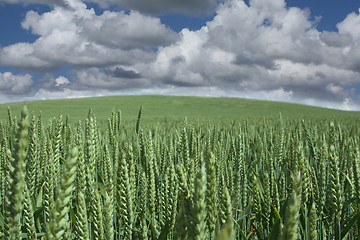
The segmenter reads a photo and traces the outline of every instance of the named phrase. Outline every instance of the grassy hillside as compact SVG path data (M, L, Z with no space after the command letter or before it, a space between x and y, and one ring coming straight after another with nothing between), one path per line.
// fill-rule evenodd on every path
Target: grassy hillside
M324 118L339 119L337 118L355 119L360 117L360 112L352 112L333 110L329 109L296 104L267 101L232 98L185 97L173 96L152 96L122 96L100 97L76 99L51 100L26 102L29 110L35 113L42 111L43 120L47 120L52 117L57 117L61 114L65 116L69 113L71 120L85 119L90 108L95 111L98 121L104 121L108 119L113 108L121 110L123 119L132 121L136 118L140 106L144 106L144 120L154 120L158 121L173 120L180 120L187 116L190 119L207 119L230 120L266 118L278 117L280 112L284 118ZM11 103L7 104L0 104L0 120L7 120L7 107L9 106L14 114L20 113L23 103Z
M7 201L0 201L0 239L20 239L21 234L31 240L43 235L47 239L185 239L241 239L246 235L251 239L359 239L360 233L359 193L360 189L359 149L360 123L359 112L346 112L285 103L227 98L174 97L164 96L127 96L65 100L28 102L28 108L36 114L32 117L24 107L18 126L14 123L19 119L22 103L11 104L12 115L8 122L7 105L1 105L0 116L7 123L0 126L0 198ZM72 120L82 119L81 124L72 124L59 114L69 115ZM142 118L137 118L139 106L144 106ZM122 117L113 112L111 108L122 109ZM87 114L91 107L97 115ZM41 119L37 113L41 110L43 114ZM53 116L56 121L47 121Z

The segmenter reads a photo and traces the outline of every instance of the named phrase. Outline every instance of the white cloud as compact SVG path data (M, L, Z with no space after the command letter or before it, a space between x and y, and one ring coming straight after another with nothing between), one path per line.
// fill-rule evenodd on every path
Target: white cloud
M337 24L337 27L339 31L339 34L343 35L350 34L348 35L352 36L353 40L359 42L360 40L360 18L359 13L357 13L353 12L353 13L348 14L346 18L341 22Z
M57 87L62 85L66 85L70 84L70 82L67 78L63 76L59 76L59 77L55 79L56 84L54 85L57 86Z
M151 48L167 45L177 39L177 34L161 23L159 18L143 15L132 10L130 13L105 11L102 15L97 16L93 9L87 9L85 4L80 1L74 0L67 0L67 7L59 6L55 6L53 10L40 15L32 10L28 12L22 24L24 28L39 36L39 38L33 43L17 43L0 49L0 65L14 67L36 71L49 71L60 68L67 65L90 66L104 66L119 63L126 65L131 65L137 62L145 61L146 62L153 58L154 54Z
M337 108L339 108L340 109L352 111L360 111L360 106L353 101L352 98L344 98L344 99L341 106Z
M203 45L206 41L206 34L203 29L197 32L192 32L187 29L183 29L181 33L181 40L178 42L168 47L161 48L158 52L156 60L151 65L147 66L148 70L143 72L149 78L159 78L163 80L165 84L176 85L180 86L187 85L202 85L205 81L200 71L200 65L198 65L198 60L203 49Z
M309 98L302 100L302 104L310 105L315 106L324 107L328 108L335 109L350 111L360 111L360 105L357 103L351 98L345 98L341 101L340 102L336 102L329 100L321 100L313 98Z
M165 94L227 96L279 100L346 109L359 109L360 67L360 15L353 12L337 25L338 32L321 32L316 29L316 21L310 19L309 11L296 8L287 8L284 0L251 0L249 6L240 0L228 0L218 5L215 17L199 30L193 31L185 28L178 35L161 23L159 18L146 15L137 11L123 12L105 11L100 17L79 0L66 0L63 5L55 6L52 11L41 14L29 11L21 26L40 37L33 43L18 43L0 49L0 65L9 66L36 71L50 71L67 66L82 66L71 71L72 78L67 79L48 77L39 82L37 97L55 95L61 96L94 94L127 93L161 93ZM142 11L153 12L152 8L164 0L152 1L153 7L143 0L108 0L101 3L131 6ZM212 5L212 0L200 2L196 1L191 2L169 1L158 11L165 11L171 8L182 9L179 4L184 4L194 10L196 4Z
M355 71L360 72L360 47L359 49L360 41L360 17L359 13L357 13L353 12L353 13L348 14L346 18L341 22L337 24L338 31L340 36L350 36L352 40L352 44L350 44L344 48L343 53L343 55L341 59L346 65L346 67L350 69Z
M348 46L351 44L351 40L352 40L349 34L340 34L336 32L333 32L323 31L320 36L322 42L331 47L335 47L339 48Z
M140 87L143 88L155 87L149 79L142 78L141 76L137 77L120 77L116 76L116 68L114 68L103 70L96 68L90 68L85 70L81 70L76 73L75 83L75 87L81 89L81 90L86 89L91 89L89 90L98 89L111 90L115 91L118 90L135 89Z
M106 11L102 15L90 21L84 22L82 31L90 37L88 38L107 47L126 49L139 48L143 49L166 45L177 40L177 35L167 27L161 23L159 18L146 16L135 11L131 11L129 14Z
M267 90L258 90L260 91L252 90L246 90L242 92L238 92L236 96L244 98L252 98L264 100L283 101L292 101L293 91L286 91L282 88L277 88L279 89Z
M298 102L311 102L316 105L334 106L329 103L342 103L335 106L341 107L344 99L357 99L356 91L346 89L351 86L360 84L360 75L356 68L359 62L353 60L360 57L360 50L356 50L357 43L360 39L355 30L351 33L345 29L352 29L344 26L357 26L358 15L349 15L342 23L338 24L339 33L321 33L316 29L314 24L309 18L309 11L296 8L286 8L283 0L270 1L264 0L252 0L249 7L242 1L232 0L220 5L213 20L207 23L205 27L197 31L191 31L184 29L181 33L181 40L165 48L160 48L156 59L148 70L149 76L162 80L164 84L182 87L187 86L206 87L215 86L219 91L230 92L237 92L239 96ZM318 104L310 99L319 99ZM353 104L360 105L360 101Z
M63 89L55 92L54 91L50 91L46 89L39 89L35 95L34 98L42 100L54 99L73 98L80 98L96 96L103 96L107 95L106 92L102 91L95 92L93 91L79 91L66 88Z
M4 73L0 73L0 93L4 94L7 93L13 95L20 95L27 94L31 91L31 87L33 87L34 83L32 79L32 76L28 74L22 75L14 75L14 74L10 72L6 72Z
M76 90L68 88L64 88L55 92L47 89L42 89L41 87L33 97L26 99L29 100L38 99L42 100L57 99L62 99L67 98L65 99L75 98L96 97L115 95L139 95L144 93L144 91L140 90L129 90L127 89L126 91L116 90L117 91L103 89L93 90L95 89L87 90Z
M20 75L22 74L16 75L10 72L6 72L2 73L0 71L0 103L2 103L12 101L23 101L26 96L30 96L34 93L33 88L35 84L34 83L32 79L32 76L28 74Z

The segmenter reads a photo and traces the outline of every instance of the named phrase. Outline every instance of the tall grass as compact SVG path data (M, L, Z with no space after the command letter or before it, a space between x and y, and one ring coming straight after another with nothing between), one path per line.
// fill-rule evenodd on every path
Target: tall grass
M168 123L149 122L143 121L144 108L140 108L137 123L125 124L121 121L121 112L114 109L105 125L98 123L94 112L90 111L86 119L73 126L67 117L52 118L47 124L42 122L42 114L29 114L25 106L19 118L9 110L7 121L0 123L0 190L1 198L0 219L1 239L143 239L335 239L360 239L359 180L359 152L360 132L358 123L340 119L288 119L278 118L221 122L188 121Z

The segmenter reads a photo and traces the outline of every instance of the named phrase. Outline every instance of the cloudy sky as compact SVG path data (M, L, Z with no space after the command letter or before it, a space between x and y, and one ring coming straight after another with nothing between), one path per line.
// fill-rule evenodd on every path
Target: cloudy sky
M356 0L337 1L315 0L148 0L0 0L0 102L40 99L129 94L159 94L239 97L293 102L349 110L360 110L360 2Z

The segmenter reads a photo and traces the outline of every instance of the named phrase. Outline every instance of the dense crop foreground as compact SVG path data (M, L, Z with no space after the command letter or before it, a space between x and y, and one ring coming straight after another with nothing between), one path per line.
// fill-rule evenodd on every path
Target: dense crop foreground
M140 107L137 120L126 124L122 122L121 112L116 110L109 112L109 121L98 122L94 111L90 110L87 117L75 124L66 116L59 116L43 122L41 113L30 114L25 106L20 116L8 110L8 120L0 122L0 214L1 239L97 239L101 240L134 239L280 239L288 240L303 239L360 239L360 225L359 195L360 187L359 142L360 130L359 121L301 118L263 118L247 120L189 121L184 117L182 122L145 122Z

